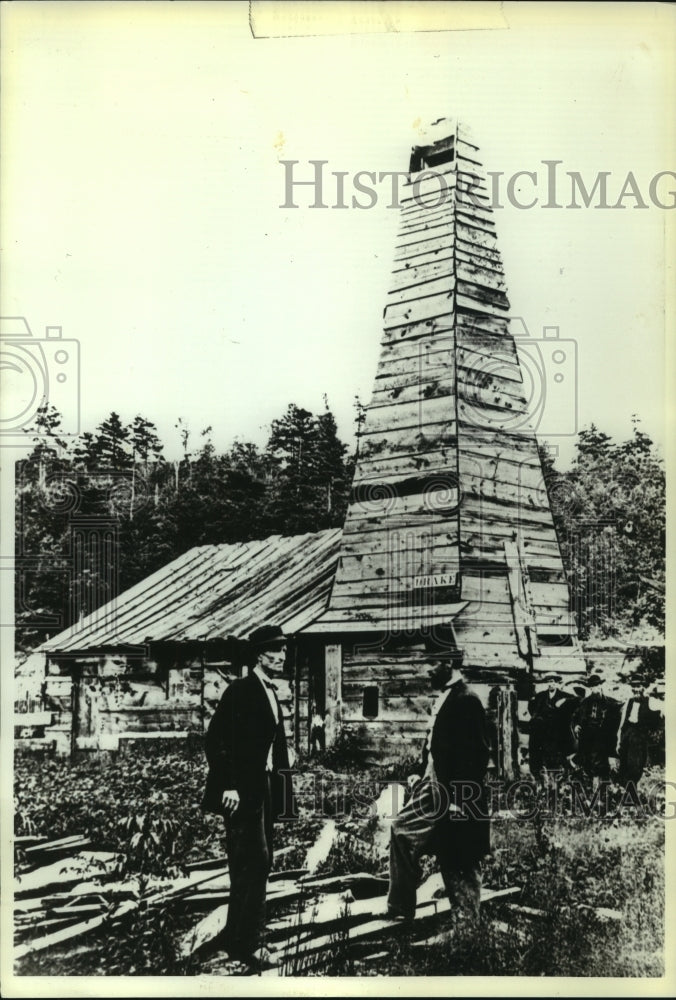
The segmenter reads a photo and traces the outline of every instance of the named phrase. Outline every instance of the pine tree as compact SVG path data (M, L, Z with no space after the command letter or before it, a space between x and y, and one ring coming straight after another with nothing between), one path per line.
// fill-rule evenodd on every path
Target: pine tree
M111 412L110 416L100 424L96 431L94 442L94 448L97 464L100 469L122 470L130 467L132 463L132 457L129 428L124 427L117 412Z
M140 459L146 468L149 461L162 461L163 446L158 436L155 424L138 414L128 428L129 434L129 440L134 458Z
M270 468L270 479L267 492L266 522L268 530L291 534L315 531L342 523L346 509L350 480L345 460L346 448L338 438L336 422L325 398L325 411L317 418L310 412L291 403L282 418L273 422L266 450Z
M345 459L347 448L338 438L336 421L329 408L328 399L324 396L325 410L317 419L317 437L319 485L326 490L326 525L342 525L347 507L348 496L351 482L347 477Z

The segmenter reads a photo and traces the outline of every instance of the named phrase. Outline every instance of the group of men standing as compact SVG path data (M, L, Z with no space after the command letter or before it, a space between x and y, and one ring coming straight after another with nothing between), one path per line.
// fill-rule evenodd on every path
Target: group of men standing
M561 775L580 769L595 785L616 775L619 784L639 783L646 765L651 731L659 721L659 714L651 709L644 685L638 678L631 682L631 696L623 703L607 694L605 680L601 674L593 673L585 679L577 678L567 682L566 689L559 687L562 677L552 673L543 678L548 687L534 695L529 704L529 764L532 776L544 787L551 788Z
M203 807L224 817L230 876L229 908L223 944L229 956L255 969L271 962L268 952L262 951L267 883L273 857L273 823L280 817L295 819L296 811L283 718L274 683L283 675L287 642L280 627L265 624L249 636L249 673L229 684L209 724L205 745L209 768ZM478 919L481 882L479 864L490 848L490 819L485 781L490 757L490 738L485 709L462 673L462 653L458 650L439 660L430 672L431 685L438 690L419 773L410 777L410 797L391 824L388 914L393 921L411 921L415 914L421 855L435 854L454 916L471 921ZM535 778L547 786L567 767L579 766L596 781L609 777L612 758L618 758L621 781L639 781L646 762L649 732L654 720L644 689L637 683L624 706L604 693L603 677L593 674L584 681L569 682L570 690L561 690L559 674L546 677L547 689L536 694L530 701L530 768Z
M282 713L274 685L283 672L286 644L281 628L266 624L249 636L250 660L248 674L229 684L209 724L205 744L209 770L202 808L224 817L230 876L229 910L222 943L229 956L255 970L274 963L274 958L262 946L265 923L266 888L273 854L273 823L280 818L294 819L296 812ZM479 913L481 858L489 851L489 808L484 782L489 762L490 742L484 706L462 676L461 657L436 664L430 672L431 685L440 692L433 710L430 730L424 749L420 775L413 776L409 800L391 824L390 879L387 913L393 921L413 920L421 855L436 854L447 893L457 913L475 921Z

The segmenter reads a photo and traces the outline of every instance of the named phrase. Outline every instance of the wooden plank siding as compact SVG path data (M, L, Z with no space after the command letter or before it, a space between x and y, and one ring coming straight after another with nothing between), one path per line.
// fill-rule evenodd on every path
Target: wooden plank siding
M432 701L427 674L438 657L421 648L391 652L401 635L428 637L450 622L470 675L488 692L492 683L508 683L537 666L533 661L563 662L568 670L584 670L577 646L553 651L537 641L537 634L574 636L569 594L535 435L529 424L529 400L509 319L507 284L497 241L495 217L489 203L489 185L478 147L461 127L442 147L449 161L404 184L388 295L385 303L380 357L364 422L336 577L329 606L310 631L342 634L342 725L364 734L371 746L401 748L408 737L425 738ZM516 622L512 588L521 571L527 577L534 635L529 643L520 617ZM365 719L363 693L366 686L378 686L378 716ZM360 631L381 637L359 650L349 637ZM439 162L437 150L429 161L424 154L416 163Z

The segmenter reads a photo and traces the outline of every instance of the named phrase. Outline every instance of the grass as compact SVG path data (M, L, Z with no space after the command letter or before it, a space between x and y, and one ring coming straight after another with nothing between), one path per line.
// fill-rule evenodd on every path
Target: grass
M649 977L663 975L664 877L664 820L649 809L625 808L572 816L566 796L554 810L498 810L492 825L492 851L484 864L484 884L493 888L521 886L519 905L543 911L537 919L518 915L504 903L483 908L478 929L456 929L438 944L416 949L410 937L387 935L375 945L359 945L349 940L346 921L338 925L329 948L311 962L304 960L301 949L287 972L294 975L367 975L626 976ZM129 849L130 816L152 813L154 828L171 823L163 857L152 855L153 866L176 872L190 860L223 855L224 843L221 819L203 814L199 807L205 772L202 752L190 747L168 749L145 745L136 752L106 761L92 757L75 764L33 756L17 757L15 770L17 827L53 837L86 832L96 848ZM369 789L406 774L405 768L361 768L353 762L330 761L340 772L315 759L303 762L296 782L300 819L276 825L276 847L290 847L275 867L289 869L300 865L328 815L343 834L320 868L322 874L386 870L386 860L370 846L374 820L368 808ZM89 936L76 944L23 960L18 975L193 975L205 970L205 960L178 961L175 948L180 935L201 916L177 907L134 913L114 930ZM621 919L605 919L596 912L600 907L619 912ZM434 859L424 858L422 877L436 869ZM644 779L645 787L662 776L658 769ZM430 933L444 930L443 916Z

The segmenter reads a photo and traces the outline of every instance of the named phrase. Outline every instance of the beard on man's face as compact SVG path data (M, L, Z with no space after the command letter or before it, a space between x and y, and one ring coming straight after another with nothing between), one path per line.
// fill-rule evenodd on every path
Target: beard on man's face
M430 682L433 688L439 690L443 689L451 679L453 677L454 669L452 666L442 661L432 669L429 674Z

